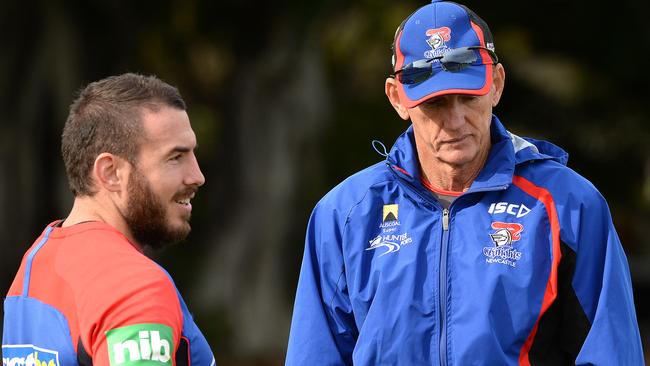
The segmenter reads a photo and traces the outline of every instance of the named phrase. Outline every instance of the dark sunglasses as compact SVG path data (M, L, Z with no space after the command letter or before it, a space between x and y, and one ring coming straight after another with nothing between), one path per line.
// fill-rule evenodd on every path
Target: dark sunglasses
M397 70L392 76L397 78L403 84L415 84L423 82L433 75L435 68L440 68L445 71L452 72L458 72L471 65L498 64L498 58L494 51L488 48L480 46L471 46L451 49L443 55L427 59L418 60L406 65L401 69ZM475 63L478 59L475 50L486 50L490 56L491 62L484 62Z

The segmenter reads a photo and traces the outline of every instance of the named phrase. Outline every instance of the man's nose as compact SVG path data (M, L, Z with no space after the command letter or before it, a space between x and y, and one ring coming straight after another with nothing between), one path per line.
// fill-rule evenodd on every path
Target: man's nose
M200 168L196 158L193 154L192 157L188 174L185 180L185 184L195 186L202 186L205 182L205 178Z
M466 123L466 111L465 106L461 103L459 97L454 96L450 98L446 106L446 111L445 116L444 127L450 129L458 129Z

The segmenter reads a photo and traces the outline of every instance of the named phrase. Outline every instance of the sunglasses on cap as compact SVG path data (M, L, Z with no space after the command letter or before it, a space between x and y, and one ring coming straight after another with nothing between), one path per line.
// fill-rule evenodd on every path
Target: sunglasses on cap
M427 59L418 60L408 64L398 70L391 76L396 78L403 84L415 84L423 82L432 76L434 72L434 68L439 68L445 71L452 72L457 72L462 70L469 66L475 65L498 64L498 58L494 51L488 48L480 46L471 46L452 49L442 55ZM478 58L476 54L475 50L486 50L490 56L491 62L484 61L477 63Z

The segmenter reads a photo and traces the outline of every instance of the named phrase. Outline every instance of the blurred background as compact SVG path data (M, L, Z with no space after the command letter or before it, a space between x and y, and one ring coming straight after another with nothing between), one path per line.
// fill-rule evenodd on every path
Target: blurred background
M0 291L6 293L23 254L46 224L67 214L72 202L59 152L61 131L75 92L89 82L122 72L152 73L181 89L199 142L198 158L207 180L194 201L193 232L187 242L151 256L170 271L211 345L220 365L282 365L284 357L307 220L314 204L333 186L352 173L382 159L370 146L374 138L389 146L408 125L393 112L384 94L384 79L390 71L390 46L396 28L404 18L427 1L333 0L254 2L230 1L0 1ZM650 44L646 4L630 0L617 1L614 8L583 0L534 3L513 0L477 1L464 2L491 25L497 51L507 73L505 94L495 112L515 134L550 140L570 152L569 166L591 180L607 199L631 266L638 315L646 352L650 333L650 135L646 49Z

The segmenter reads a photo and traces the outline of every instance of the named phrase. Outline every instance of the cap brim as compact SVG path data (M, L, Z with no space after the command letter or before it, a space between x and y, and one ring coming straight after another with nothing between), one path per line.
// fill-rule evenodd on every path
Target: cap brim
M403 84L397 80L398 91L402 104L408 108L412 108L434 97L451 94L475 95L480 96L488 93L492 84L493 64L475 65L469 66L461 71L456 72L452 72L436 69L435 73L428 79L423 82L416 84Z

